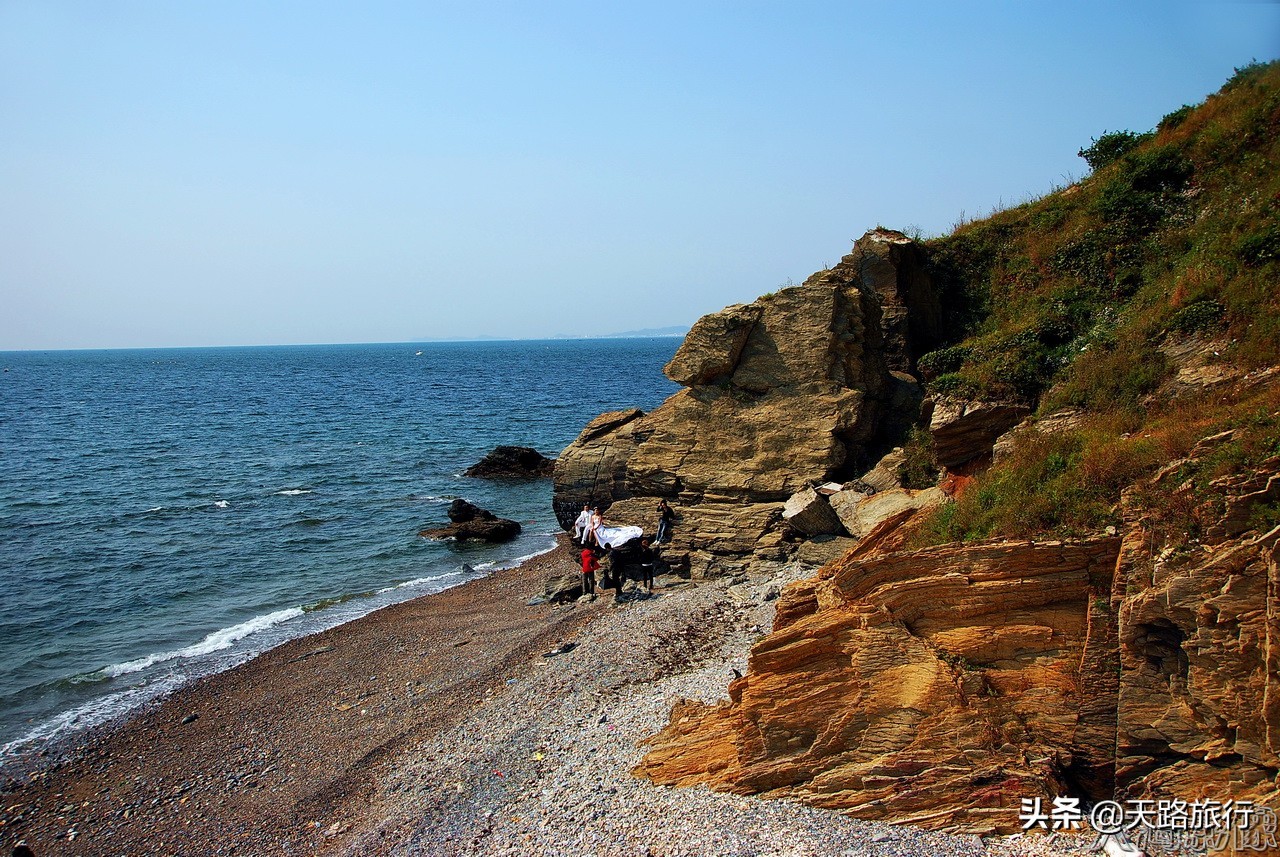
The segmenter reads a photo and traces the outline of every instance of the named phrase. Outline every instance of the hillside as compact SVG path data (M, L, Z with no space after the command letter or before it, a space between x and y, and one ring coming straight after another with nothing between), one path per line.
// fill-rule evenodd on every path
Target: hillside
M1236 429L1232 442L1182 475L1196 482L1199 502L1211 500L1208 481L1280 452L1279 400L1274 386L1237 383L1280 362L1280 64L1247 66L1202 105L1174 110L1151 133L1104 133L1081 153L1095 170L1086 180L1049 196L960 227L950 235L927 243L929 266L942 295L947 323L945 347L924 356L918 364L930 393L940 397L1020 401L1041 417L1070 412L1072 426L1050 434L1027 432L955 504L936 512L919 544L1043 533L1080 534L1120 523L1116 506L1122 489L1186 454L1201 437ZM1202 527L1184 508L1148 497L1168 532L1197 534ZM927 474L932 464L928 445L917 438L915 465ZM1275 505L1258 510L1259 526L1280 522Z

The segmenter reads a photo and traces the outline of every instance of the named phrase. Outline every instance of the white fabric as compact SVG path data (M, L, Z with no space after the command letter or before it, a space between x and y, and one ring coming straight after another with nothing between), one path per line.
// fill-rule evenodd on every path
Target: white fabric
M594 531L597 542L601 547L617 547L631 540L642 536L643 532L642 528L637 526L608 527L599 525Z
M591 520L591 514L589 510L583 510L574 522L574 537L579 540L583 539L590 528Z

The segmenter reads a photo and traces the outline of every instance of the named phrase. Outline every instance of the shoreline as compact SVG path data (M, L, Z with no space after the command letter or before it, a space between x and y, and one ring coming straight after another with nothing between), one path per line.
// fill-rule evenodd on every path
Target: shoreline
M520 854L630 854L793 853L939 854L1074 853L1025 839L1018 851L989 850L979 839L867 822L789 802L654 786L629 774L644 751L638 743L662 727L676 698L723 699L731 668L744 669L748 647L773 622L769 589L807 574L807 569L777 569L745 598L727 580L659 587L657 596L615 604L611 592L591 604L527 606L547 575L577 569L563 536L557 547L523 563L436 593L391 605L333 628L283 643L234 668L197 680L115 722L94 728L27 770L0 767L0 842L7 848L26 840L37 854Z
M26 731L0 746L0 774L8 766L28 767L32 760L57 755L95 731L119 725L142 710L159 703L185 686L239 667L281 645L332 630L382 610L468 584L481 577L467 577L468 563L460 561L456 569L425 578L415 578L375 590L345 594L321 601L329 607L317 611L314 604L292 605L253 617L241 623L209 632L203 639L172 650L150 653L132 661L100 667L91 674L105 673L140 662L178 664L190 672L175 682L159 675L151 677L145 686L121 688L90 698L37 721L28 721ZM301 610L287 623L271 623L242 638L247 643L241 651L214 648L188 657L181 653L201 647L211 639L276 614ZM506 560L495 560L478 564L471 569L485 577L518 567L558 548L559 536L549 533L550 546ZM461 578L439 589L414 594L410 587L454 577ZM294 634L288 626L295 621L303 626ZM265 645L254 637L263 632L268 636ZM402 592L399 600L386 600L398 592ZM136 697L135 701L122 702L120 697Z

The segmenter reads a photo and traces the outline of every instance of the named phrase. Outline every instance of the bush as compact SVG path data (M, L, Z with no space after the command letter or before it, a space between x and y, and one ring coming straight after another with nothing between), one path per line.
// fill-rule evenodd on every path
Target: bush
M1171 112L1162 118L1158 125L1159 131L1171 131L1182 125L1194 110L1193 106L1185 105Z
M898 478L904 488L919 490L932 487L937 484L939 473L932 437L927 428L918 426L913 428L907 442L903 447L905 459L898 471Z
M1221 325L1225 308L1216 300L1207 299L1195 302L1177 311L1170 320L1169 328L1183 333L1194 333L1214 328Z
M1135 148L1150 135L1144 134L1137 134L1127 131L1107 132L1097 138L1093 139L1091 145L1078 151L1078 156L1086 160L1091 170L1096 172L1114 162Z
M965 346L954 346L927 353L920 358L917 363L917 368L926 380L932 379L941 375L958 371L962 365L972 355L972 349Z
M1263 230L1244 237L1238 244L1237 251L1240 258L1246 265L1259 266L1280 258L1280 230L1273 226L1269 226Z

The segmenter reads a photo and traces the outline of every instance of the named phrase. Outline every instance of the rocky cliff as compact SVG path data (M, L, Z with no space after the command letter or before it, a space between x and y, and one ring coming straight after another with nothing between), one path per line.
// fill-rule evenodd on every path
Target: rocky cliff
M825 567L816 578L790 586L781 597L773 632L753 648L747 674L729 685L729 701L717 707L679 704L636 773L677 786L700 781L733 791L795 797L862 816L942 827L960 825L979 830L1015 828L1019 798L1067 793L1082 774L1108 790L1114 716L1087 703L1096 697L1115 698L1115 674L1091 668L1097 646L1112 642L1102 662L1115 655L1107 605L1120 540L1107 538L1074 543L1005 542L967 547L943 547L867 559L847 558Z
M979 831L1017 831L1020 798L1067 795L1091 799L1237 799L1276 807L1280 724L1280 603L1280 527L1259 533L1246 525L1252 507L1280 498L1280 458L1265 469L1227 478L1224 523L1192 550L1151 550L1157 541L1132 499L1127 530L1120 536L1072 542L1009 541L863 556L856 551L782 592L773 629L752 651L748 673L728 685L729 700L717 706L680 702L635 773L669 785L703 783L735 792L794 797L863 817Z
M696 578L728 573L746 591L782 559L821 570L783 591L774 625L720 706L681 703L636 772L660 782L791 796L873 818L982 830L1017 830L1020 798L1247 800L1280 807L1280 570L1280 205L1280 63L1245 66L1203 106L1176 110L1149 133L1109 132L1081 151L1093 173L1080 183L920 244L885 229L867 233L838 265L790 288L700 319L665 371L685 388L651 413L629 411L599 416L562 455L554 472L557 513L567 528L582 502L600 504L617 521L653 528L656 497L667 497L679 515L667 558Z
M899 233L879 230L866 234L837 267L817 273L804 283L701 318L693 327L664 372L685 387L652 412L626 411L599 416L559 457L555 471L554 507L566 530L584 502L603 507L614 521L653 528L656 498L667 497L679 514L667 559L697 577L743 570L754 557L777 558L783 553L782 503L808 483L850 479L867 469L916 420L921 395L914 377L891 367L909 367L936 334L938 306L917 246Z

